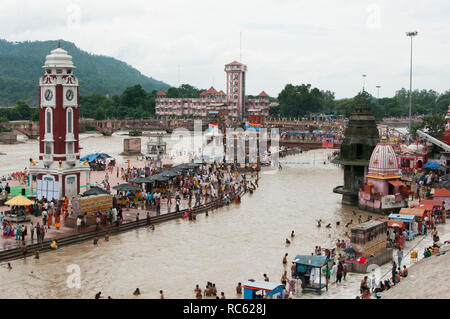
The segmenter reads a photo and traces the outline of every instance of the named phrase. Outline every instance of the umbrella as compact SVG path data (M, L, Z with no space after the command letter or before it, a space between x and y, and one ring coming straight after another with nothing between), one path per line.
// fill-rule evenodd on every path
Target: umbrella
M84 192L81 196L86 197L86 196L99 195L110 194L110 192L102 188L96 186L92 186L88 191Z
M139 184L145 183L149 183L149 181L150 183L149 178L143 177L138 177L129 181L131 181L131 182Z
M135 192L139 192L141 191L140 188L137 187L127 183L123 184L122 184L112 187L112 188L118 191L126 191Z
M156 174L158 175L152 175L150 178L153 180L151 181L165 182L169 180L169 177L164 176L160 174Z
M161 173L160 176L171 178L176 177L180 175L179 173L173 170L169 170L171 169L167 170Z
M21 195L19 195L17 196L6 202L5 201L5 205L14 206L28 206L33 205L34 202L28 199Z

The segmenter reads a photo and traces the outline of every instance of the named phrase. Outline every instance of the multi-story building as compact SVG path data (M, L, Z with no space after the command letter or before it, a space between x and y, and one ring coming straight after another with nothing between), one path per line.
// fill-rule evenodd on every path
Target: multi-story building
M269 113L270 103L269 96L263 91L255 98L248 98L245 94L245 77L248 66L235 61L225 65L226 79L226 93L222 91L218 91L213 87L206 91L202 91L199 98L168 98L164 91L158 91L155 106L156 115L171 116L183 116L204 117L208 116L208 106L220 104L226 105L228 112L228 116L240 120L245 119L249 113L268 117Z

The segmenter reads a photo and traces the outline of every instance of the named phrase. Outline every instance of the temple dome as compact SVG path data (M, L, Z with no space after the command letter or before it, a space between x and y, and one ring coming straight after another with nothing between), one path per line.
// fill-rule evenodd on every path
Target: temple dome
M397 158L395 152L393 148L390 144L386 142L386 138L382 138L381 142L377 144L371 156L368 169L368 173L367 177L372 178L381 179L398 178L402 177L399 171Z
M424 145L415 143L408 146L408 151L412 152L413 153L426 153L426 149Z
M65 68L75 68L72 61L72 56L69 55L66 51L59 47L57 49L53 50L52 50L50 54L46 56L45 64L44 64L43 68L52 68L56 67Z

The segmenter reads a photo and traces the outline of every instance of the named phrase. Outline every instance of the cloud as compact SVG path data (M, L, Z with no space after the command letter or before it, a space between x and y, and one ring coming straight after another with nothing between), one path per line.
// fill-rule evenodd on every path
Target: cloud
M248 65L247 94L258 94L262 89L276 97L286 83L310 83L317 87L334 91L337 97L354 96L362 87L362 74L367 74L366 89L376 95L376 85L381 85L380 95L390 96L399 88L409 86L409 41L404 32L417 29L420 35L414 39L414 88L430 88L440 91L448 90L448 58L450 46L448 15L450 4L443 0L425 1L345 1L253 0L239 1L185 0L145 1L129 0L120 3L94 0L43 0L39 1L3 0L0 21L3 36L10 41L64 39L72 42L88 52L112 56L131 64L145 74L174 85L189 83L201 88L208 88L212 85L219 89L225 89L224 64L240 58L240 32L242 32L242 61Z

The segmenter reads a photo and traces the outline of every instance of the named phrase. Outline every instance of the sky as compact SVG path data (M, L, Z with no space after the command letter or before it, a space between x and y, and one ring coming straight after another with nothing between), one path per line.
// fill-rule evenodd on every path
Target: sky
M450 0L372 0L313 0L220 0L109 1L87 0L1 0L0 37L10 41L56 40L61 39L73 42L80 48L91 53L111 56L130 64L144 74L174 86L185 83L206 89L213 85L217 89L226 90L224 64L237 60L247 65L246 94L257 95L263 90L272 96L277 96L286 84L309 84L320 89L335 92L336 98L352 97L358 93L364 84L366 91L375 96L379 95L376 86L380 86L379 97L393 96L396 90L409 87L410 61L410 39L404 34L408 31L419 31L413 42L413 89L433 89L440 92L450 89Z

